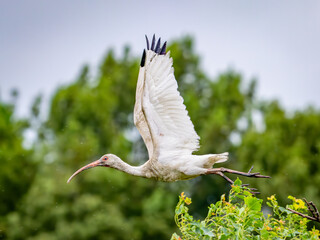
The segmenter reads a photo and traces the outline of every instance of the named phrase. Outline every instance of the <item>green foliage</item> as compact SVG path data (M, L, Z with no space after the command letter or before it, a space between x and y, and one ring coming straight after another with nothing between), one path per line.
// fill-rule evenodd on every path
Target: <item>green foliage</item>
M1 163L0 172L0 216L3 216L8 213L15 210L16 206L20 201L22 196L26 193L33 179L36 168L36 164L32 161L31 157L32 151L24 149L22 133L25 128L28 127L28 121L24 120L16 120L13 115L14 105L0 102L0 159Z
M109 172L99 172L107 175L101 184L95 180L83 185L79 184L69 185L66 184L66 175L57 169L57 165L51 164L42 169L42 174L51 177L45 178L40 174L21 205L19 211L13 212L7 216L7 233L9 239L121 239L127 239L129 235L134 239L143 239L147 236L157 236L162 240L173 230L168 226L167 222L171 222L170 214L169 212L171 208L165 210L161 201L164 197L165 192L160 190L156 191L150 191L153 189L145 189L147 184L146 180L140 179L133 182L130 177L118 176ZM174 200L169 198L166 204L174 205ZM130 188L135 189L136 193L130 192ZM51 171L55 171L55 177L52 177ZM157 226L150 229L153 224ZM107 177L111 178L107 182Z
M214 204L210 205L207 216L204 220L194 220L193 216L189 214L189 210L187 205L191 204L191 199L187 197L182 193L177 204L175 212L175 221L181 232L183 240L192 239L259 239L320 239L320 232L314 226L310 232L307 228L308 219L299 216L280 206L273 194L268 200L267 205L272 208L273 215L264 216L262 210L262 200L252 195L249 190L241 186L241 182L238 178L230 191L228 202L225 198L225 195L222 195L221 199ZM293 204L286 206L292 209L302 212L306 212L307 208L303 201L290 196ZM176 240L181 239L176 233L172 235L172 240Z
M255 181L255 186L263 190L263 198L276 192L281 203L285 203L287 195L294 195L311 199L316 202L320 202L320 190L318 186L320 185L320 177L319 173L320 167L319 155L320 151L320 112L313 108L309 108L289 114L285 112L277 102L269 102L257 107L262 115L262 123L264 126L265 130L260 130L253 126L246 131L242 137L242 142L235 152L239 168L246 171L253 163L247 159L254 159L255 168L267 175L272 176L272 181ZM289 188L286 186L295 186Z
M29 124L27 120L18 120L13 116L14 106L13 104L8 104L0 101L0 165L1 163L0 172L0 239L6 237L6 232L2 230L6 228L6 215L11 212L14 212L18 208L22 201L23 196L27 192L31 185L36 171L36 163L32 158L32 150L28 150L23 147L23 138L22 136L23 130L27 128ZM18 92L14 92L16 97Z

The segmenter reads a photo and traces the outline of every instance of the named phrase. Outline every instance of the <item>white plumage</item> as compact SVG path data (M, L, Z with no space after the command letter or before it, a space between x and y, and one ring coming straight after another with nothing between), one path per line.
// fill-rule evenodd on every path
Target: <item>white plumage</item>
M183 103L183 99L178 91L178 87L177 82L174 76L174 70L172 66L172 58L169 57L170 51L165 55L158 55L149 49L146 54L146 63L144 71L144 77L145 81L142 104L143 104L143 110L150 127L153 141L165 150L169 150L181 151L185 154L190 154L199 148L199 137L195 131L185 106Z
M148 150L149 160L143 165L136 167L131 166L124 162L118 157L112 154L106 154L99 159L85 166L77 171L69 178L68 182L76 175L82 171L97 166L102 166L111 167L128 173L134 175L165 181L172 181L189 179L206 174L216 174L221 176L230 183L234 182L223 174L227 172L252 177L268 177L263 176L258 173L245 173L223 168L212 168L213 164L223 162L228 159L228 153L219 154L195 155L191 154L199 148L199 137L189 116L178 89L177 82L174 75L173 62L170 56L170 52L166 53L166 41L161 48L160 38L156 43L154 35L149 49L149 42L147 38L147 50L144 50L136 88L136 100L134 110L134 122L142 137Z

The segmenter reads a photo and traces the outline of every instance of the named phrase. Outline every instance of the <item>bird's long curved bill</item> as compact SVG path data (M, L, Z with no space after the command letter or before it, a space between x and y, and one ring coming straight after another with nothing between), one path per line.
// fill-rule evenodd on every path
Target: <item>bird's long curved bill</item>
M76 171L68 180L67 183L68 183L77 175L81 172L88 169L98 166L99 166L100 162L100 160L97 160L93 162L89 164L88 164L85 166Z

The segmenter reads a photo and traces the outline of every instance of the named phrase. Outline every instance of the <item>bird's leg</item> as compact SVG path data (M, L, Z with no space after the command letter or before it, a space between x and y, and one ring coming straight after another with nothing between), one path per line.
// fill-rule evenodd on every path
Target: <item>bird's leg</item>
M219 173L229 173L244 176L248 177L261 178L270 178L270 176L261 175L259 172L255 173L251 173L252 168L247 172L242 172L226 168L220 167L222 168L218 168L208 169L206 174L217 174L221 176Z
M261 175L259 172L255 173L252 173L253 165L248 172L242 172L230 169L224 168L223 167L219 168L208 169L206 173L207 174L214 174L218 175L222 177L230 184L234 184L234 180L233 182L231 179L224 175L224 173L229 173L243 176L247 177L262 178L270 178L270 176ZM253 194L257 194L260 192L253 192L254 191L258 189L253 188L249 188L252 192L252 195ZM243 186L248 186L248 184L243 184Z
M234 181L233 181L222 173L223 172L217 172L214 174L216 174L224 178L228 183L232 185L233 183L234 185Z

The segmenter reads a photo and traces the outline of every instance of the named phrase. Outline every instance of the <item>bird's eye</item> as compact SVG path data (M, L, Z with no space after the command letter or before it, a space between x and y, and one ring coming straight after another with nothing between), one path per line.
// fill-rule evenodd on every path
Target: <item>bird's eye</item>
M104 160L108 160L108 158L106 157L104 157Z

